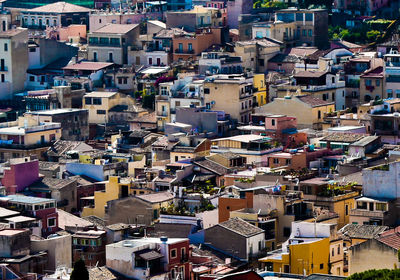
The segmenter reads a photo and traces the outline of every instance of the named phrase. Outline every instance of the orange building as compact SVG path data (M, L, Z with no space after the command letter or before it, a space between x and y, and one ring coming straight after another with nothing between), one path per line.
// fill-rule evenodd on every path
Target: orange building
M204 51L211 46L215 44L221 44L221 28L208 28L206 29L199 30L189 35L182 35L176 36L172 39L173 49L173 61L183 60L186 61L190 59L196 60L196 56L200 55Z
M291 153L287 152L278 152L280 153L275 153L268 156L268 166L272 168L283 167L287 167L287 169L292 169L297 170L308 167L307 166L307 162L306 153L302 152Z
M219 219L219 223L229 220L231 211L239 210L245 208L253 208L253 192L241 192L241 195L244 195L244 197L227 196L219 197L218 208Z

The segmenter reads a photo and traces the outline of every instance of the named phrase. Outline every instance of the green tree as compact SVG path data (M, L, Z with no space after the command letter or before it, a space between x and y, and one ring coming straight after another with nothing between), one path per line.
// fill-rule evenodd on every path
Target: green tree
M376 30L371 30L366 33L366 34L368 41L370 41L371 42L376 40L379 35L380 37L380 31Z
M347 280L376 280L374 279L386 280L399 279L400 277L400 269L392 269L394 270L384 269L378 270L372 269L374 270L363 271L365 272L356 273L347 278Z
M70 277L70 280L89 280L89 273L87 269L83 260L81 259L77 261L76 261L74 265L73 270Z

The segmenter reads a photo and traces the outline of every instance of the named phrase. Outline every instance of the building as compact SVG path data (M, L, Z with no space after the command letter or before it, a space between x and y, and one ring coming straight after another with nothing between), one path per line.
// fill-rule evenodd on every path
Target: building
M185 238L172 238L163 237L159 238L145 238L121 241L117 243L106 245L106 266L116 272L125 277L144 280L155 275L161 275L166 278L175 279L178 277L185 280L191 279L191 274L189 264L190 253L189 246L189 239Z
M231 56L227 53L215 52L202 52L199 61L199 74L239 74L243 73L242 61L241 57Z
M247 222L240 218L235 217L206 229L204 235L204 241L211 247L224 252L228 255L238 259L247 261L256 256L265 248L265 234L263 230ZM226 241L230 239L230 243Z
M38 118L40 122L60 123L62 128L61 140L78 141L87 140L89 137L89 133L88 110L82 109L53 109L55 110L36 111L30 112L25 114L27 115Z
M271 38L281 42L284 42L287 47L293 46L298 38L296 36L296 29L297 25L296 22L287 22L279 21L275 22L271 21L272 22L259 22L253 23L252 28L252 39Z
M328 14L327 10L319 9L312 9L308 10L302 9L293 9L289 8L276 11L275 16L275 21L281 21L287 23L295 22L296 26L294 32L295 32L296 44L300 45L305 44L309 46L316 46L321 49L329 48L328 27ZM290 31L288 35L290 36Z
M170 163L178 162L183 160L194 159L210 155L211 142L208 139L195 137L180 137L177 144L172 147L170 154Z
M46 237L58 231L58 216L56 208L56 201L52 199L33 197L21 195L9 195L2 197L2 205L8 208L12 208L23 212L39 220L39 226L41 230L40 234L44 237Z
M310 128L321 129L324 115L330 112L335 111L335 106L334 102L330 102L311 96L306 95L302 96L289 96L282 98L276 98L271 102L259 108L255 108L255 113L283 114L296 117L298 125L298 128Z
M213 76L207 77L204 83L204 102L207 108L219 111L224 111L225 113L230 115L230 117L238 122L244 123L248 123L254 106L253 97L253 78L248 78L242 75L215 75Z
M61 123L41 123L34 119L22 118L20 117L17 121L9 123L4 123L5 125L0 130L0 160L5 161L11 158L26 157L33 155L39 159L43 159L45 155L44 153L51 144L60 139L61 135Z
M107 241L106 232L101 230L90 230L86 231L76 231L72 236L73 243L72 241L73 263L81 259L85 261L86 266L101 266L105 265L105 248Z
M367 71L360 75L360 102L369 102L372 100L377 100L396 97L400 97L400 91L394 95L393 92L385 91L384 88L384 77L383 66L378 67Z
M128 47L139 46L138 40L139 38L139 24L116 24L110 23L96 30L91 31L88 35L88 58L90 61L111 62L120 65L127 64L128 60L127 55L128 51Z
M89 20L89 15L90 9L85 7L75 5L70 3L64 2L57 2L55 3L49 4L34 8L21 11L21 20L22 26L30 29L45 29L48 27L66 27L73 24L88 24Z
M0 48L1 52L0 59L0 100L11 99L13 94L24 90L24 86L26 78L26 72L28 68L28 33L27 29L8 29L8 30L0 33Z
M8 194L14 194L22 191L31 184L35 182L39 179L39 161L28 158L13 158L9 160L9 164L3 167L2 171L1 184L5 187ZM20 174L24 174L24 176L20 176Z
M250 14L253 8L253 6L251 2L244 0L235 0L233 1L229 1L226 3L227 7L227 25L232 29L238 29L239 27L239 16L242 14Z
M92 92L84 95L83 100L83 109L89 110L89 115L88 120L89 124L100 124L109 122L110 118L110 110L116 106L121 105L134 105L134 100L129 96L116 92Z

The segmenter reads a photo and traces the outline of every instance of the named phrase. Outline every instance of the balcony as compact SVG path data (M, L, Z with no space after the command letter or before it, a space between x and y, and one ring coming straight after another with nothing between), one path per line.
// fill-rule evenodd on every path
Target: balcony
M378 218L383 219L385 215L389 212L385 211L370 211L366 209L351 209L350 214L353 216L359 216L373 218Z
M178 54L193 54L195 53L194 50L187 50L179 49L175 49L175 53Z
M8 72L8 67L6 66L2 66L4 67L0 67L0 72Z

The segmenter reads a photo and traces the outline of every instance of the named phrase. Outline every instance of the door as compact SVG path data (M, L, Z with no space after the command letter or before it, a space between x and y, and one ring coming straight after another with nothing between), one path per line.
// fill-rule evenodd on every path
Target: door
M159 58L157 58L157 65L158 67L161 63L161 59Z

